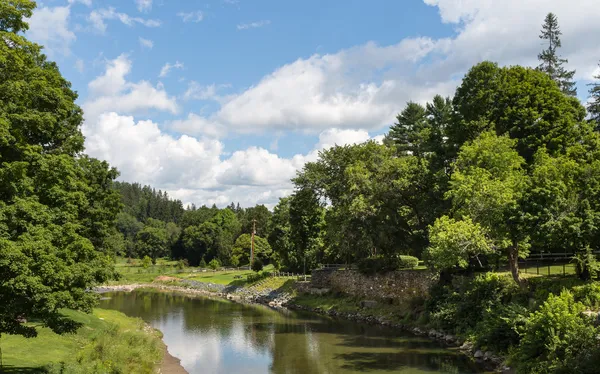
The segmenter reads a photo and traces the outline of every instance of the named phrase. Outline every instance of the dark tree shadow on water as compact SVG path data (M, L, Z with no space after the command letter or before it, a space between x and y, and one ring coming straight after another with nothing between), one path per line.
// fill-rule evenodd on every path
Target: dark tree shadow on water
M0 374L39 374L48 373L43 368L37 367L23 367L21 366L17 367L10 365L5 365L1 367L0 368Z
M375 370L384 371L398 371L404 369L416 369L438 373L460 374L475 373L483 373L482 369L465 357L463 361L457 362L457 356L449 354L448 355L442 354L422 353L417 351L406 351L408 352L389 353L359 352L340 354L336 355L334 359L344 361L340 368L360 372L367 372Z

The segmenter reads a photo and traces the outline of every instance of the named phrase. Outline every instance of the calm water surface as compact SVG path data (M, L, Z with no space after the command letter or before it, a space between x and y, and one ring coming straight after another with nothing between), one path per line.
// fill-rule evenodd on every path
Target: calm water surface
M482 373L479 369L465 357L432 341L391 329L334 320L307 313L283 312L256 305L245 305L217 299L188 297L176 294L145 291L136 291L129 293L106 293L100 307L119 310L130 316L140 317L162 332L170 353L180 359L183 367L190 373L296 373L300 374L329 373Z

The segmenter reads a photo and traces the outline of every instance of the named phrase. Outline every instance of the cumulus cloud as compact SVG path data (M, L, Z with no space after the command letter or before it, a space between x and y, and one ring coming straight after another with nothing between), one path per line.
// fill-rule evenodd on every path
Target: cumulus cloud
M177 61L173 64L167 62L161 69L160 74L159 72L159 77L166 77L171 70L174 69L183 69L184 67L183 63L181 63Z
M104 74L96 78L88 84L89 96L83 106L87 118L96 118L102 113L114 111L123 114L130 114L143 113L148 110L152 109L174 113L178 113L178 105L176 99L168 95L162 86L153 86L148 81L128 82L125 77L131 72L132 63L127 55L123 54L115 59L106 62L106 70Z
M259 28L270 24L272 22L269 20L262 20L258 21L247 23L238 24L237 27L238 30L243 30L255 28Z
M51 58L57 54L70 55L70 44L76 40L76 35L70 30L68 25L70 13L70 6L58 6L56 7L42 7L35 10L32 16L29 20L29 29L26 34L34 41L44 46L46 52Z
M181 12L177 13L177 16L181 17L183 21L183 22L187 23L188 22L198 23L202 21L204 17L204 15L202 11L194 11L190 12Z
M106 32L107 26L104 20L117 20L130 27L139 24L148 27L158 27L161 25L160 21L151 19L145 19L138 17L132 17L127 14L118 12L112 7L94 10L89 14L88 20L96 31L102 33Z

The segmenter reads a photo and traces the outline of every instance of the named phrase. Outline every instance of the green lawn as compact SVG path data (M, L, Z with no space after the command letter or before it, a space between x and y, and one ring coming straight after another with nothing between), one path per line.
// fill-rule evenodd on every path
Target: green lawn
M255 273L251 270L229 271L219 271L215 272L211 270L207 270L205 273L179 274L173 275L185 279L186 279L209 283L228 285L236 284L240 285L244 283L247 275ZM263 270L266 271L273 271L274 268L273 265L266 265ZM236 278L237 276L241 276L241 279Z
M44 327L38 327L38 336L34 338L27 338L11 335L3 335L0 341L4 368L0 372L29 373L46 373L46 367L65 361L70 363L70 368L74 369L77 365L74 361L78 354L83 357L83 362L91 364L89 352L96 350L96 346L105 341L110 341L112 346L121 352L120 357L110 356L117 363L127 359L128 352L133 352L132 347L127 346L126 338L136 335L146 340L146 344L140 343L137 348L143 350L142 359L147 362L139 363L140 367L154 366L160 359L162 352L159 333L143 332L143 324L141 320L128 317L118 311L95 309L92 315L69 310L62 311L65 315L83 324L76 333L59 335Z

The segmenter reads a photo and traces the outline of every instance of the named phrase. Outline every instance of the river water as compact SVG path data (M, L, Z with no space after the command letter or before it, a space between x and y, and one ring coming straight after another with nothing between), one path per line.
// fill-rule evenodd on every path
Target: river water
M225 373L284 373L288 374L353 373L482 373L478 367L456 351L444 347L436 342L393 329L334 320L309 313L276 310L260 305L249 305L203 297L191 297L178 294L137 290L131 293L119 292L104 294L100 307L118 310L130 316L141 318L162 332L170 354L181 359L181 365L190 373L216 374Z

